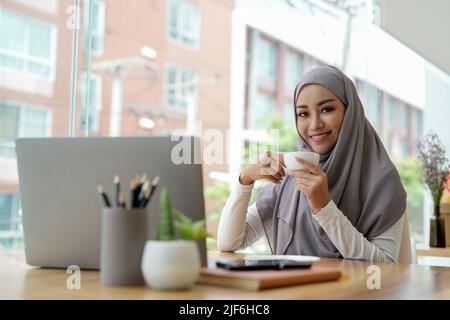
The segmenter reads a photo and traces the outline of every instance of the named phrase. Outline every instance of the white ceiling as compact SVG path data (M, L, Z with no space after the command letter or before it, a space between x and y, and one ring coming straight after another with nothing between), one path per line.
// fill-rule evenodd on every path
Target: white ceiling
M450 74L450 0L375 0L376 5L380 8L380 25L383 29L448 74Z

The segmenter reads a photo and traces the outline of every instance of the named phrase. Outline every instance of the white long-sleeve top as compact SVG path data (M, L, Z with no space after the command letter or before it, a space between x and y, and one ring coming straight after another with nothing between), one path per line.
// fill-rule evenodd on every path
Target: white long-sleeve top
M332 200L325 207L313 215L343 257L349 259L367 260L377 262L397 262L400 249L400 244L403 228L403 215L398 221L382 234L372 239L368 240L355 228L344 214L340 211ZM254 184L250 185L242 185L237 178L237 182L230 195L223 210L219 223L217 239L217 246L220 251L233 251L247 247L251 245L265 235L264 228L257 209L256 203L248 207ZM271 230L271 225L265 230ZM271 233L267 235L271 238Z

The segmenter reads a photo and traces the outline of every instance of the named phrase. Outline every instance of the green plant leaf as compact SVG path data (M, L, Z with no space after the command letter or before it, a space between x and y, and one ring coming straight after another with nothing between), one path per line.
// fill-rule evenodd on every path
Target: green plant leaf
M174 230L173 217L170 195L168 188L164 187L161 192L160 197L160 219L158 228L156 234L158 238L156 240L172 240L176 239Z
M176 218L180 220L181 223L192 223L192 219L191 219L180 211L176 209L174 210L175 212Z

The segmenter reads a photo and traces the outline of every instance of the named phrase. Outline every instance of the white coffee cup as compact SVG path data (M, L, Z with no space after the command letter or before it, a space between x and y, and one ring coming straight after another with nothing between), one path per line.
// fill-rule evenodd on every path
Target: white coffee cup
M319 163L320 158L320 154L314 152L306 151L298 151L294 152L287 152L283 153L285 166L288 170L295 171L304 170L305 168L302 164L297 161L296 157L303 159L307 161L316 165L320 164Z

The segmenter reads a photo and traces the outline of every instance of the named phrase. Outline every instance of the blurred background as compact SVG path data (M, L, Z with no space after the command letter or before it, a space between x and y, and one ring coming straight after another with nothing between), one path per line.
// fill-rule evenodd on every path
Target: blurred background
M207 221L210 232L215 233L222 208L239 171L256 154L275 142L266 130L278 129L278 148L283 151L297 150L297 141L293 109L293 90L303 74L318 65L334 65L344 71L354 82L365 108L366 116L377 131L399 171L408 194L408 208L411 232L418 243L427 242L432 203L423 183L417 156L417 143L430 128L440 136L449 156L450 146L449 112L450 106L450 0L91 0L0 0L0 250L11 255L23 255L23 235L21 225L21 209L14 141L19 137L80 136L145 136L169 134L176 130L201 136L204 148L214 139L221 147L214 150L214 161L203 164ZM210 239L209 247L214 248L214 239Z

